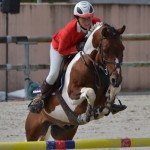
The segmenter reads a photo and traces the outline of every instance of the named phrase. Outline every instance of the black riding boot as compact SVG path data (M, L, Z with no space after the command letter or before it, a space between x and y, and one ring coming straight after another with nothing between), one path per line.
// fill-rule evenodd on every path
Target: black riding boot
M29 105L28 108L31 112L36 113L40 113L46 102L52 94L54 91L54 85L49 85L45 80L42 85L41 94L41 95L36 97Z
M54 91L54 85L52 85L48 84L45 80L42 85L41 94L42 94L42 98L45 102L48 98L49 100L49 98L52 94Z

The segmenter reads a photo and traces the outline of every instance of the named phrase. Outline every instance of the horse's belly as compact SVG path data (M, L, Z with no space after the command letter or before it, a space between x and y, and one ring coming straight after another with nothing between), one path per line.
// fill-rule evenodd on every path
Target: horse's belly
M50 116L63 122L65 122L69 123L68 117L66 115L64 111L65 110L63 110L61 105L59 105L55 107L55 110L50 113L49 112L49 116Z

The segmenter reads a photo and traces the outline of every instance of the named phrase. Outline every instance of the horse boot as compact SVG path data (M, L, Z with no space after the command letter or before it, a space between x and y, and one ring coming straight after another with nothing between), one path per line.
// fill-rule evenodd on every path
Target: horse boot
M40 113L42 109L46 103L46 102L54 91L54 85L50 85L45 81L44 81L41 87L41 95L37 96L28 106L28 108L31 112L36 113Z
M121 104L118 105L113 103L111 106L111 110L112 114L115 114L126 109L128 107L126 105L122 105L121 101L119 99L119 103Z

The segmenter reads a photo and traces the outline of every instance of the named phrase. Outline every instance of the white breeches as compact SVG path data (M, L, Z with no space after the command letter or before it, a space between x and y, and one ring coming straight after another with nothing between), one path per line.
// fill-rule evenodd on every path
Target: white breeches
M46 79L46 82L51 85L53 85L57 79L59 74L60 67L63 59L63 56L57 51L53 48L52 43L50 46L50 70L48 75Z

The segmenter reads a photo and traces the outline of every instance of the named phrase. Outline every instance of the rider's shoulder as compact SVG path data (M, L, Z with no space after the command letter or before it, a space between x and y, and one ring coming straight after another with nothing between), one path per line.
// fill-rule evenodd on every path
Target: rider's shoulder
M75 18L73 19L67 23L67 26L66 24L65 28L69 28L74 27L77 25L77 19Z
M101 22L102 20L102 19L96 16L93 16L92 22L93 20L94 24L96 22Z

